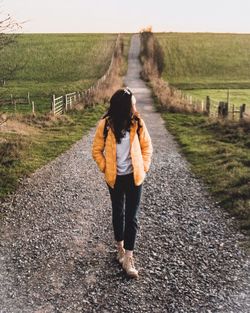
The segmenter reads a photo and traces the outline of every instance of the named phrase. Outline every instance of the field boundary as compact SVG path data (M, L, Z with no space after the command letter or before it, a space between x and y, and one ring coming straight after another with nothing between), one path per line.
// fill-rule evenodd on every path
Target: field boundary
M52 97L51 111L53 115L64 114L62 113L66 112L74 107L72 106L78 103L81 102L88 106L90 105L94 105L94 101L95 95L102 84L104 84L109 77L113 67L115 61L114 61L117 56L120 55L120 34L118 34L117 37L110 64L105 74L99 79L89 88L86 90L79 92L74 92L66 94L62 96L56 97L54 94Z
M1 106L6 106L10 105L14 107L14 109L15 113L17 109L17 105L32 105L32 102L30 98L30 93L28 92L26 97L13 97L13 93L12 95L11 93L9 97L1 98L0 99L0 112L1 110Z
M228 118L232 120L238 120L249 119L250 117L249 107L244 103L241 104L238 109L234 104L232 104L228 101L215 100L208 95L206 97L203 101L190 95L184 93L180 90L176 89L171 92L176 96L180 97L180 98L183 103L185 110L189 109L187 107L191 108L192 112L200 112L210 117L219 118ZM169 85L165 88L169 88Z
M164 63L164 53L157 39L152 32L145 31L141 33L141 48L140 59L143 66L143 69L141 73L142 78L150 83L152 89L159 102L159 108L163 110L167 110L171 112L200 113L209 116L209 117L236 120L250 120L250 116L249 107L247 107L246 103L242 103L238 109L232 104L229 105L229 96L227 101L216 101L208 95L203 101L199 99L187 94L171 85L160 76L163 71Z
M87 106L95 105L96 96L103 85L107 84L107 82L115 65L117 65L116 60L120 57L123 52L121 38L121 34L118 34L116 40L111 59L109 66L107 70L102 77L101 77L91 86L87 90L77 91L72 92L62 95L56 95L54 93L51 97L50 109L49 113L55 115L62 114L72 109L77 103L81 103ZM1 110L1 106L12 106L14 113L17 113L17 108L21 105L23 106L25 112L31 112L35 115L36 109L35 102L30 100L30 95L28 92L27 97L21 97L15 98L11 94L9 98L0 99L0 113L8 113L4 111L6 110Z

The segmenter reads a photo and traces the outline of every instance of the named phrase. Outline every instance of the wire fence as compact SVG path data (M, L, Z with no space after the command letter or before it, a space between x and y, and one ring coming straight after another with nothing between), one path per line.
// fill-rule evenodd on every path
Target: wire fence
M201 99L185 93L179 90L178 93L179 97L186 103L186 105L194 111L201 112L211 117L220 118L220 117L225 118L229 118L233 120L248 118L250 118L250 111L248 106L244 102L240 105L236 105L230 102L229 92L228 90L228 94L227 101L222 101L218 99L215 99L207 95L202 101Z

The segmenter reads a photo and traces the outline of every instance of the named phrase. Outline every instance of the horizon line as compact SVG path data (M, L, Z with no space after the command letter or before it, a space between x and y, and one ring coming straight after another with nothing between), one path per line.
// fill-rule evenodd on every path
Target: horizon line
M95 31L91 32L71 32L73 31L65 32L39 32L36 31L32 32L17 32L13 34L137 34L141 33L141 31L135 32L99 32ZM214 34L241 34L245 35L249 34L250 36L250 32L228 32L217 31L219 32L213 31L152 31L152 33L195 33Z

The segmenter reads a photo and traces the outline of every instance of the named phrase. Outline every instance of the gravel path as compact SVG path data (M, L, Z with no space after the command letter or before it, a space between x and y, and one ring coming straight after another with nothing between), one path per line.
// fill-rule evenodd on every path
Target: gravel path
M190 172L189 165L179 152L178 146L169 133L165 129L159 114L153 111L150 92L139 78L140 65L137 58L139 50L139 37L134 35L129 56L129 69L125 80L137 96L139 110L145 120L152 138L154 150L152 166L143 187L143 197L139 217L139 228L135 252L135 260L140 272L140 279L132 280L126 277L115 259L115 249L111 221L111 210L108 189L91 156L91 146L94 133L94 129L67 152L23 181L16 193L0 206L6 218L1 223L0 284L1 286L0 313L53 313L96 312L107 313L116 312L217 313L250 313L249 282L249 259L239 247L239 242L244 237L235 230L234 221L213 201L200 181Z

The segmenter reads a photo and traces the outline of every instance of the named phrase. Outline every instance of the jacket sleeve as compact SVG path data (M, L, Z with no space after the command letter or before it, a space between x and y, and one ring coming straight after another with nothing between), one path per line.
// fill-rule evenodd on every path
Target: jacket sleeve
M151 139L144 121L141 118L141 125L142 127L140 129L140 142L142 154L142 156L144 164L144 168L145 172L148 172L150 167L153 150Z
M100 120L97 126L93 142L92 147L92 156L93 158L96 162L100 170L100 171L104 173L105 171L106 162L105 157L103 151L104 153L105 144L103 132L104 130L105 120Z

